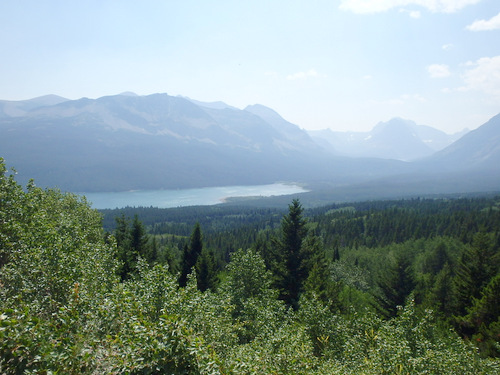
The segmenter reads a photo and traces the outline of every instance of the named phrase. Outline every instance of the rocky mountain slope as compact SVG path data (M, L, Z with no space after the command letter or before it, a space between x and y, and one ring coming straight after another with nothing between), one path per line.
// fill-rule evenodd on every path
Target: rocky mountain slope
M311 152L316 147L304 131L282 119L270 109L259 108L267 114L261 117L254 113L229 107L213 108L196 104L188 99L161 94L145 96L120 95L91 99L84 98L35 108L22 115L0 118L0 155L19 171L19 180L24 183L31 176L42 186L56 186L64 190L77 191L102 191L173 188L272 183L278 181L317 181L334 177L343 182L366 178L375 171L385 172L387 162L354 162L360 164L352 168L352 160L344 163L339 159L334 160L325 153ZM264 120L271 115L274 126Z
M69 100L52 96L25 102L1 102L3 110L0 120L0 156L19 171L18 178L23 184L33 177L38 185L56 187L70 191L120 191L136 189L166 189L194 187L261 184L282 181L298 182L335 191L370 191L370 186L382 192L397 190L401 192L442 191L444 186L458 190L463 186L468 189L490 189L500 177L500 120L499 116L436 153L414 162L384 159L392 154L392 159L412 151L415 158L431 154L434 147L440 148L450 140L434 129L420 126L405 120L397 119L377 125L364 139L356 139L351 133L352 144L363 142L365 153L359 152L356 157L347 157L327 144L322 147L318 143L328 141L326 136L319 139L287 121L270 108L255 104L242 110L221 103L202 103L187 98L158 94L141 96L125 93L96 99ZM470 184L470 171L475 172L474 185Z

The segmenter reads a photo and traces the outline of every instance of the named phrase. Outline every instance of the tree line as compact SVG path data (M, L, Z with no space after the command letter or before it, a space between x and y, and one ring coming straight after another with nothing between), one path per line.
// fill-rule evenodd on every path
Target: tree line
M271 286L278 291L279 298L292 308L299 309L298 301L303 293L313 294L332 310L345 313L351 309L369 309L385 319L395 317L410 296L419 310L432 309L442 323L453 328L463 337L479 346L482 356L497 356L499 306L494 303L478 302L495 300L497 277L500 267L500 199L496 196L456 199L416 199L393 201L363 202L326 206L305 211L298 200L293 200L287 213L277 222L275 210L266 210L258 214L252 209L251 216L238 224L231 223L229 216L234 214L234 207L228 208L229 215L224 215L224 208L217 208L217 214L226 218L228 229L210 230L202 237L200 224L196 223L190 238L176 232L173 226L163 227L158 222L150 227L150 240L160 245L160 253L169 254L163 258L173 274L181 272L180 285L184 286L191 269L196 266L197 281L201 290L211 289L215 291L234 252L241 248L254 250L261 256L272 280ZM210 211L203 207L205 218ZM197 246L193 246L193 238L197 238ZM162 233L159 227L169 231ZM204 246L203 257L200 249Z

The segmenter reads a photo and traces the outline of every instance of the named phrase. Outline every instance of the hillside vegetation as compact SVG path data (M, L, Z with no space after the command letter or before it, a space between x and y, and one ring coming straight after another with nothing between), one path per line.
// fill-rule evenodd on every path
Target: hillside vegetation
M92 209L83 197L40 188L31 181L23 190L0 159L0 373L129 374L485 374L499 373L499 287L500 201L499 197L455 200L422 200L360 203L347 206L331 206L305 211L298 200L293 200L287 211L250 209L218 208L218 220L208 220L209 211L155 210L107 212L116 218L114 229L103 230L101 213ZM148 211L157 218L148 220Z

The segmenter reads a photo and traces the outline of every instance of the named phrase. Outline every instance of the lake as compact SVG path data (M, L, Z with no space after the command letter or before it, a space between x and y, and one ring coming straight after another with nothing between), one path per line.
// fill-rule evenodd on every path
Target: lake
M78 193L86 196L88 201L92 203L93 208L98 209L132 207L137 206L166 208L199 205L211 205L223 203L225 199L235 197L265 197L294 194L308 192L302 187L297 185L280 183L275 184L248 186L209 187L203 188L171 190L143 190L120 192Z

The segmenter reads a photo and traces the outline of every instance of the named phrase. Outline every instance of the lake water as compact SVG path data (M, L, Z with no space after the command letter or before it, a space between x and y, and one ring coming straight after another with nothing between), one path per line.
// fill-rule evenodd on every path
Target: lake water
M255 196L264 197L295 194L308 191L297 185L277 183L266 185L244 186L213 187L190 189L168 190L144 190L121 192L79 193L86 196L88 201L92 203L92 207L97 209L130 207L137 206L166 208L175 207L201 205L212 205L224 202L224 199L232 197L250 197Z

